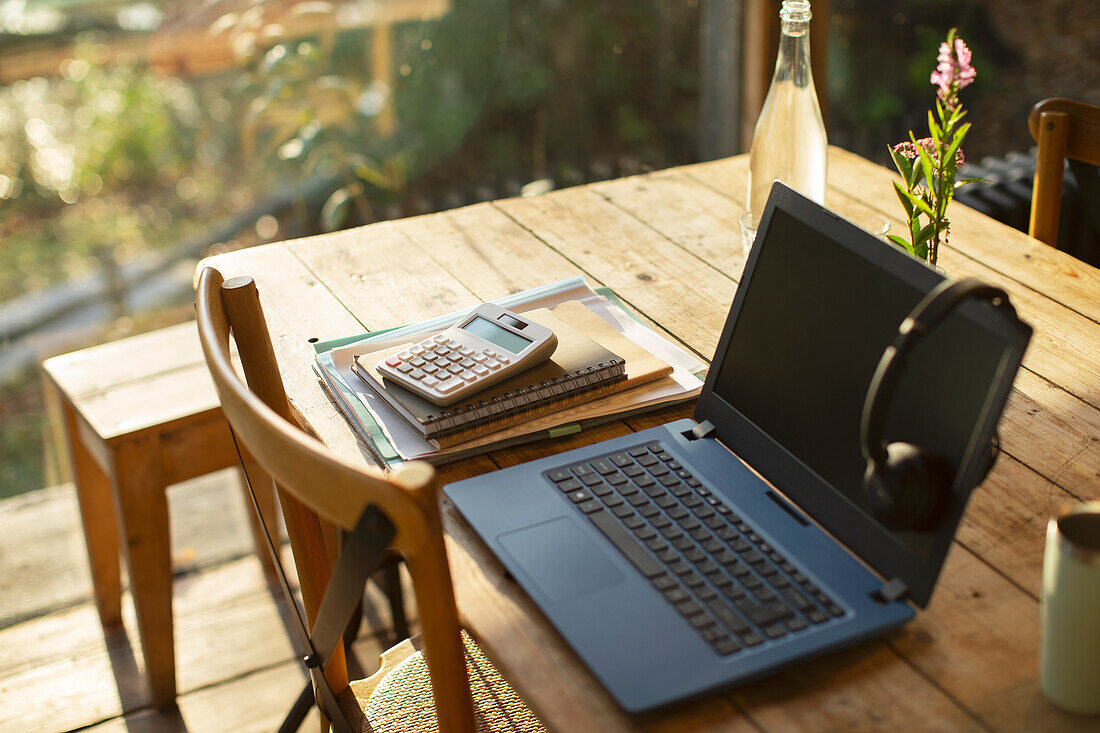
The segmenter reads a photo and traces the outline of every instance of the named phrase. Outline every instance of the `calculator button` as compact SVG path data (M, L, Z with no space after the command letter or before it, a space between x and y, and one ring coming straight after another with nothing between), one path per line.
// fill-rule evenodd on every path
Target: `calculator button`
M491 359L485 362L484 366L491 370L497 370L502 366L500 362L494 359Z
M408 373L408 376L413 379L420 380L428 376L421 369L415 369Z
M451 349L457 351L463 348L463 346L460 342L452 340L446 341L446 346Z
M474 354L474 350L467 347L464 347L458 350L461 355L468 357L472 356Z
M439 380L427 375L422 379L422 383L425 387L432 388L437 387Z
M456 365L452 365L447 368L447 371L453 374L458 375L465 371L461 366Z
M433 351L427 351L429 352L422 353L420 357L421 358L428 361L433 361L437 359L438 355Z
M407 374L415 369L410 365L406 363L399 363L395 368L399 372Z
M475 366L475 362L470 359L464 359L458 363L459 365L467 369L469 369Z
M488 357L482 354L478 354L471 357L474 361L478 363L483 364L488 360Z
M397 356L403 360L407 360L412 358L412 354L407 351L401 351Z
M501 354L497 354L496 357L502 364L507 364L510 362L510 358L506 356Z
M438 367L430 363L425 365L422 369L425 373L430 374L434 374L439 371Z
M423 354L426 350L425 346L421 344L417 344L409 348L410 353L414 355L419 355Z
M392 367L396 367L402 363L402 360L395 356L387 359L385 362L386 365Z
M411 359L409 363L413 366L418 368L423 367L426 363L424 359L418 357Z
M437 336L432 336L432 340L438 344L447 343L447 337L442 334L435 335Z
M458 376L466 382L471 382L475 381L477 377L473 373L469 371L463 370Z
M443 394L447 394L459 388L463 383L461 379L452 377L444 381L440 381L436 386L436 390Z
M490 370L484 366L478 365L472 368L472 371L479 376L483 376L489 374Z

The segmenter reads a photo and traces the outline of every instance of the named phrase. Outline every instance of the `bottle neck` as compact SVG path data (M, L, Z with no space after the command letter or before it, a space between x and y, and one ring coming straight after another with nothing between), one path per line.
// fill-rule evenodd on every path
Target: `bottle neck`
M813 82L810 61L809 32L809 21L782 20L782 34L780 40L773 82L793 82L796 87L813 87Z

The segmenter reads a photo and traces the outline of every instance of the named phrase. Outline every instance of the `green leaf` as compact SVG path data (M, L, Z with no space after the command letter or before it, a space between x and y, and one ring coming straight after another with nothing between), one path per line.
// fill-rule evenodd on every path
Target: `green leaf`
M893 184L898 198L906 212L907 219L912 219L915 206L911 200L913 196L895 181Z
M968 184L973 183L984 183L988 180L981 177L966 177L961 179L956 180L955 185L954 183L955 188Z
M935 120L931 111L928 111L928 125L931 137L937 145L939 144L942 136L942 130Z
M935 215L930 205L925 201L919 198L914 198L914 204L919 211L934 220Z
M893 146L888 146L888 150L895 165L904 180L908 181L911 173L912 167L911 161L902 154L896 151Z
M919 232L914 241L914 246L918 247L925 244L932 236L935 232L936 228L934 224L928 224Z
M890 234L886 236L891 242L911 254L914 254L913 248L911 244L903 238L897 235Z

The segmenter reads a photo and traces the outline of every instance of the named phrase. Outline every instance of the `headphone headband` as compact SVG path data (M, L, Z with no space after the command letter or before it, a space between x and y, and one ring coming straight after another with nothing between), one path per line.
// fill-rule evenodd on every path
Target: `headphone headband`
M900 325L894 341L883 353L870 383L863 407L861 423L861 444L865 460L870 464L883 465L886 460L886 447L882 438L886 415L886 407L891 402L909 350L963 301L970 298L980 298L988 301L996 308L1006 308L1014 315L1015 311L1003 289L985 283L975 278L966 278L958 281L945 280L927 293Z

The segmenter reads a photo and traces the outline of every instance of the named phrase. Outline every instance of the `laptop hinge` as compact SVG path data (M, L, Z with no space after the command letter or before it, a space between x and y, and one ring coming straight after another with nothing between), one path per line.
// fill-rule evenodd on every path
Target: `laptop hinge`
M708 437L713 435L716 429L714 425L708 420L704 420L689 430L683 432L684 437L691 441Z
M893 578L885 583L883 586L871 594L874 599L881 603L892 603L900 600L907 596L909 591L907 584L899 578Z

